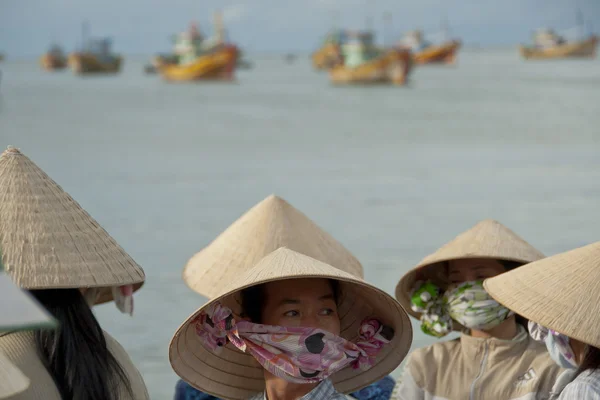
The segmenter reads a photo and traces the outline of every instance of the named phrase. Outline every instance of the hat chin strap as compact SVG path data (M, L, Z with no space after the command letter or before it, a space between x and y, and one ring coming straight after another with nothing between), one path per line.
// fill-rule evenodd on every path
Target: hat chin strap
M132 315L133 311L133 289L132 285L126 285L124 286L112 287L111 290L116 307L123 313ZM100 288L87 288L83 295L86 302L91 309L96 303L100 294Z

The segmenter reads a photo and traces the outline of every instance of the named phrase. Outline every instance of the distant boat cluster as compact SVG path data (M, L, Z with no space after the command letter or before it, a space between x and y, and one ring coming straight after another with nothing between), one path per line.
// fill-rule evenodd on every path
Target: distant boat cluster
M444 39L437 42L429 41L421 30L409 31L399 42L386 46L377 46L373 30L355 31L335 28L327 34L321 45L312 55L312 64L315 70L328 71L331 82L336 85L359 84L378 84L405 85L414 66L430 64L455 64L462 40L445 35ZM157 54L143 70L148 74L159 74L163 79L173 82L184 82L208 80L227 81L235 80L235 70L252 68L252 63L244 58L241 49L229 40L220 13L214 15L214 36L206 37L200 32L196 24L192 23L188 30L172 37L172 52L165 54ZM88 33L88 25L83 24L82 47L68 56L59 45L53 44L47 53L40 58L40 64L43 69L50 71L62 70L68 67L77 75L97 74L117 74L123 65L123 56L111 52L112 41L108 38L92 38ZM581 32L578 39L569 41L551 29L541 29L533 34L533 44L519 46L520 55L526 60L540 60L595 57L599 38L592 34L585 36ZM290 52L283 58L288 63L294 63L297 57ZM0 61L4 58L0 52Z

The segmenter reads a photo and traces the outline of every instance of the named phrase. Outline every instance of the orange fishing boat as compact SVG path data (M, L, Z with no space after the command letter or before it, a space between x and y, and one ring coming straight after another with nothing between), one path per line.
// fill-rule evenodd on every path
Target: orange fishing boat
M68 63L71 69L74 73L79 75L94 74L115 74L119 72L122 65L123 59L120 55L111 52L112 40L108 38L90 38L89 33L89 25L85 21L82 26L82 38L83 48L79 51L70 54L68 58Z
M193 22L189 31L179 34L175 40L174 56L173 61L157 64L158 71L165 80L178 82L187 81L212 80L233 80L240 53L238 47L225 41L225 31L220 13L215 13L215 27L216 35L212 38L204 39Z
M190 63L180 64L167 63L159 67L159 71L165 80L172 81L180 81L217 80L233 80L237 61L238 48L233 45L225 45L209 54L204 54L198 57Z
M111 55L105 58L103 55L88 51L78 52L70 54L68 58L68 63L74 73L79 75L92 74L115 74L119 72L122 64L122 57L117 55Z
M544 60L555 59L578 58L594 58L596 55L596 51L598 43L598 37L592 35L585 39L569 42L562 37L558 35L551 29L542 29L534 34L534 46L520 46L520 53L523 58L527 60Z
M405 49L399 49L379 50L373 44L373 34L369 32L363 33L348 33L345 41L341 46L341 52L344 63L332 67L329 71L331 82L336 85L360 84L382 84L405 85L412 68L412 61L410 52Z
M53 45L48 52L43 55L40 59L40 64L42 68L48 71L60 70L66 68L67 64L67 58L62 49L58 45Z

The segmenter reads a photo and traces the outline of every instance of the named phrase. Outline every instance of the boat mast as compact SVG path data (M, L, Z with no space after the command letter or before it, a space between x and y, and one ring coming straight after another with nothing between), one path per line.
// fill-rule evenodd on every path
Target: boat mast
M384 23L384 27L383 44L384 48L387 47L388 41L390 34L392 22L392 15L390 11L384 13L383 18Z
M221 11L216 11L214 14L214 20L215 30L217 38L218 43L220 44L224 43L226 38L225 35L226 35Z
M82 22L82 51L84 51L87 45L88 40L89 36L89 23L87 20Z
M373 24L372 9L371 4L372 0L367 0L366 3L367 9L365 15L365 20L366 30L370 32L373 28Z
M450 40L449 27L447 15L443 18L442 19L441 24L441 28L444 42L446 42Z
M581 11L578 7L577 12L576 18L576 22L578 29L578 35L579 35L578 39L582 40L585 34L584 27L584 20L583 15Z

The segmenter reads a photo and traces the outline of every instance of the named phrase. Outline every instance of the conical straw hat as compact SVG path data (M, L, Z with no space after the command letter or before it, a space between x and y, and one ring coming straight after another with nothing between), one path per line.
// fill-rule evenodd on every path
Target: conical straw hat
M409 313L416 318L420 318L420 314L411 309L410 294L416 282L429 280L444 289L448 286L446 262L451 260L480 258L511 261L524 264L541 259L545 256L511 230L495 220L487 219L478 223L470 229L462 233L432 254L426 257L414 268L403 276L396 287L396 297Z
M112 300L111 286L134 285L134 291L140 288L145 278L143 270L92 217L55 182L34 163L17 149L10 147L0 156L0 246L3 250L3 259L7 274L22 288L31 289L105 287L96 302L100 303Z
M2 352L0 352L0 399L10 398L24 391L29 387L30 381L16 366L12 364Z
M408 316L399 303L389 295L358 277L338 269L312 258L286 248L280 248L262 259L255 267L242 272L211 301L198 310L187 319L177 331L171 341L169 352L170 362L176 373L188 383L202 391L224 399L246 399L253 394L264 390L263 369L252 356L241 352L229 343L219 356L203 346L195 331L193 320L215 302L220 302L233 310L235 314L240 314L239 294L242 289L268 282L304 278L321 278L337 280L340 284L340 296L338 308L340 317L341 336L349 340L356 340L358 328L362 320L368 317L378 318L386 325L392 327L395 333L391 342L382 349L377 358L377 363L371 369L363 371L349 367L334 374L331 379L339 391L347 393L361 388L384 377L398 366L406 355L410 347L412 339L412 329Z
M484 283L485 290L501 304L530 320L548 328L600 349L600 256L600 241L592 244L534 262L493 278L487 279Z
M306 216L280 197L271 195L249 210L216 238L212 243L191 258L184 269L183 278L186 284L193 290L209 298L216 296L224 284L230 282L237 276L253 266L266 255L281 247L286 247L324 262L356 276L363 277L363 268L357 259L340 243L318 226Z

